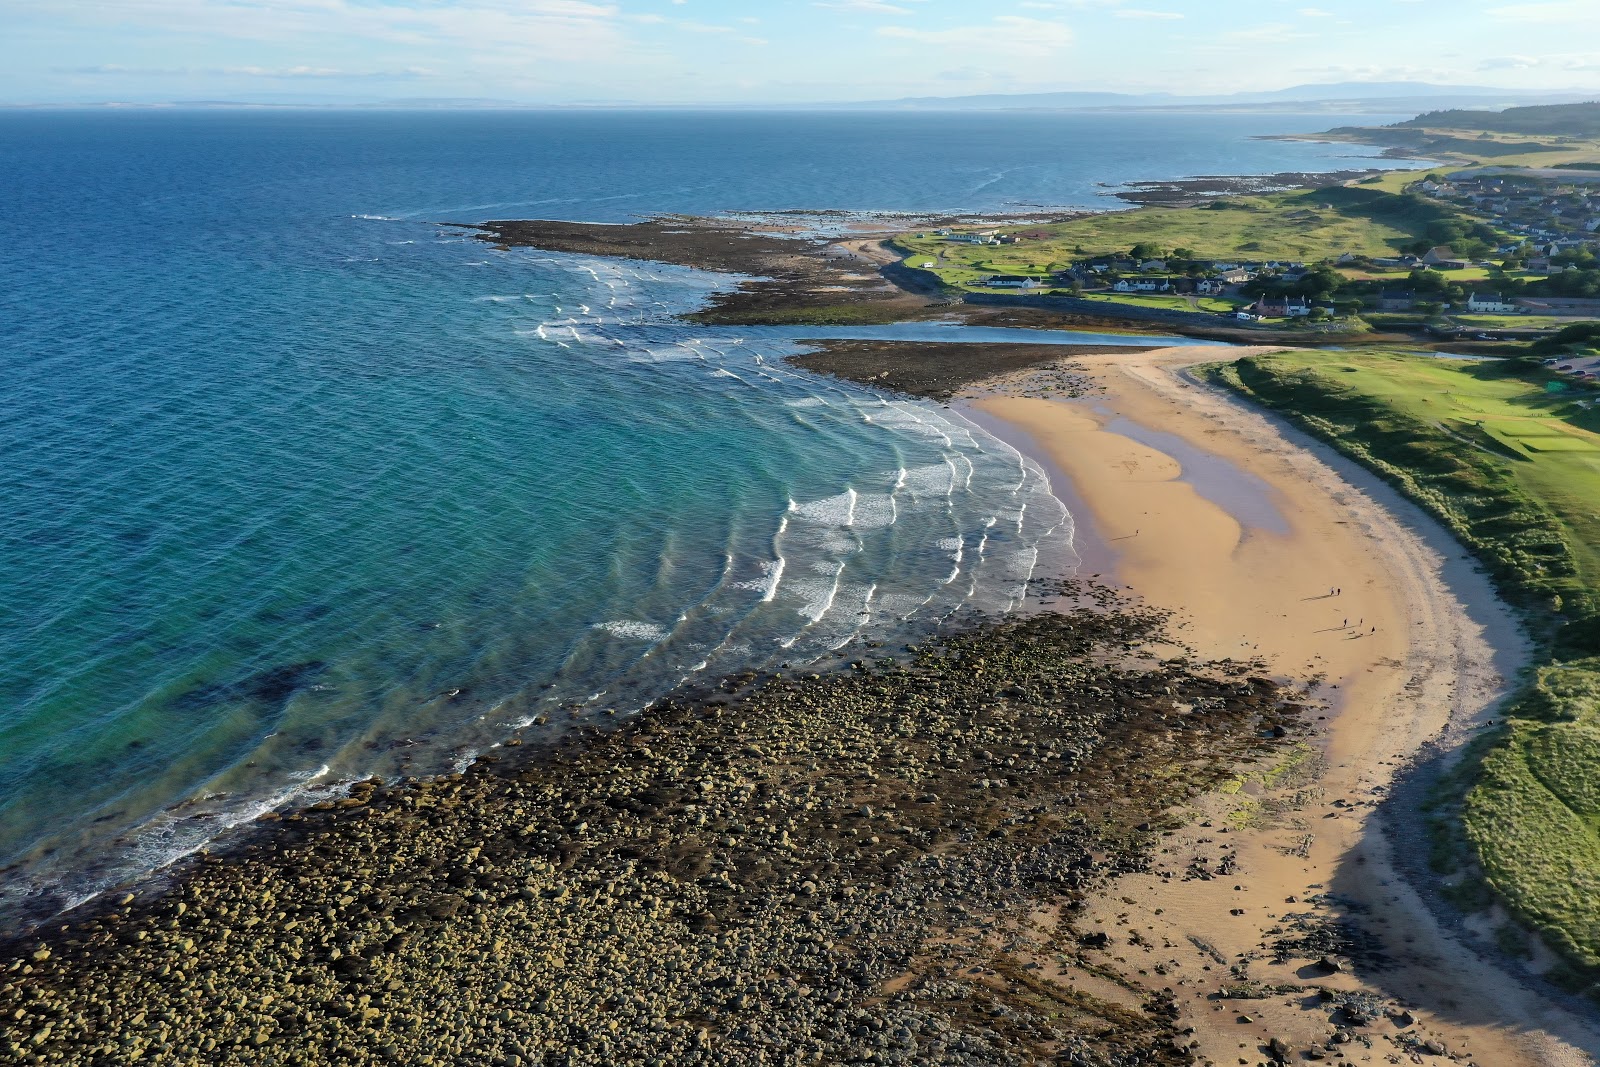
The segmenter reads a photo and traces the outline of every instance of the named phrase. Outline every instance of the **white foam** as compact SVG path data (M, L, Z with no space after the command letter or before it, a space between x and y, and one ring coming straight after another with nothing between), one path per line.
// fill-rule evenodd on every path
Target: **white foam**
M838 527L848 527L852 522L857 496L856 491L852 488L839 494L804 503L799 503L791 499L789 503L789 512L805 520L824 525Z
M761 563L762 578L731 584L734 588L762 591L761 602L766 603L774 600L780 587L786 564L785 558L780 554L776 560Z
M797 579L791 582L792 591L804 598L804 602L797 610L799 614L814 623L820 622L833 606L839 590L843 566L839 564L833 571L832 581L822 581L810 579Z
M857 497L851 526L861 529L878 529L894 525L897 518L897 509L893 496L886 494L862 494Z
M948 461L942 463L915 467L905 470L903 474L902 483L913 495L932 495L949 497L953 492L957 477L956 467Z
M632 620L615 620L596 624L595 628L605 631L619 638L659 642L669 637L669 631L660 625L648 622Z
M902 619L909 617L924 606L932 599L931 595L920 597L898 593L890 593L877 596L877 602L883 611L894 617Z

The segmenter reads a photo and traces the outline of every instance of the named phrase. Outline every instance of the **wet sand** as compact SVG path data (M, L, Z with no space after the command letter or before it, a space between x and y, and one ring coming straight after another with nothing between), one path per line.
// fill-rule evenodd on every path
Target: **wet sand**
M1421 756L1455 752L1493 710L1527 656L1527 645L1509 611L1445 533L1371 475L1310 440L1183 374L1184 367L1225 356L1218 349L1178 349L1077 359L1073 367L1099 387L1091 399L1063 400L1028 395L1027 378L1000 379L969 401L980 418L998 419L1067 479L1080 505L1079 532L1098 542L1119 584L1181 616L1176 630L1206 655L1258 656L1279 676L1316 680L1329 706L1314 739L1274 766L1248 769L1228 788L1191 809L1195 820L1169 837L1156 870L1117 880L1090 910L1110 934L1105 962L1134 970L1153 988L1172 988L1203 1063L1256 1063L1273 1039L1349 1063L1401 1062L1438 1048L1479 1065L1587 1063L1600 1044L1596 1031L1475 954L1442 927L1396 861L1396 852L1425 847L1414 811L1381 821L1376 813L1401 771Z

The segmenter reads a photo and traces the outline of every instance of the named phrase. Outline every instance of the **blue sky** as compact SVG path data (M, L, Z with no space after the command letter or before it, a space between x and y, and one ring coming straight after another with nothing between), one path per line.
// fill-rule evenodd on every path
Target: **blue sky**
M228 99L341 102L402 98L491 98L529 102L796 102L1077 89L1217 93L1346 80L1410 80L1568 90L1600 86L1600 0L613 0L0 0L0 100L8 103Z

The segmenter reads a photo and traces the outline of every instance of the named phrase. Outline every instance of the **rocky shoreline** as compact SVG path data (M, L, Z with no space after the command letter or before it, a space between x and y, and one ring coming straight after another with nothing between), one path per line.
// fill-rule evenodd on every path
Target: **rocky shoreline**
M899 393L941 401L948 401L964 390L1004 375L1056 367L1075 357L1097 354L1132 354L1152 351L1149 347L1126 346L1025 344L1021 343L860 341L823 340L805 342L813 351L785 358L793 365L874 387L891 389Z
M1187 207L1200 205L1222 196L1244 196L1298 189L1320 188L1331 185L1345 184L1384 173L1380 168L1333 172L1288 172L1266 175L1234 175L1206 176L1164 181L1136 181L1115 188L1111 195L1127 203L1140 206ZM1305 139L1290 137L1264 137L1260 139Z
M837 673L730 679L714 690L664 701L607 732L586 732L537 751L510 743L456 776L359 785L345 798L287 814L231 854L208 857L168 888L128 894L9 948L0 961L0 1061L23 1063L479 1064L968 1063L1178 1064L1189 1060L1169 1006L1084 956L1107 935L1079 925L1085 892L1116 873L1147 868L1178 805L1297 732L1295 703L1249 663L1195 663L1166 642L1164 618L1076 583L1048 593L1055 611L978 624L902 650L875 649Z

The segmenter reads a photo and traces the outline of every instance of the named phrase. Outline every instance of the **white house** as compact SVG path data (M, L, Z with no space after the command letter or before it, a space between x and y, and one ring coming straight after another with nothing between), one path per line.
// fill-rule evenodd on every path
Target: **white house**
M1164 292L1170 291L1172 287L1169 280L1156 278L1139 278L1137 279L1123 279L1118 281L1113 285L1113 289L1118 292L1139 292L1143 293Z
M1044 284L1041 279L1027 276L1001 275L996 275L988 278L984 283L987 287L996 288L1011 288L1027 290L1039 288Z
M1506 301L1498 294L1482 294L1474 293L1469 296L1467 303L1467 309L1470 313L1485 314L1505 314L1517 312L1521 310L1517 305Z
M1226 283L1218 279L1202 279L1196 285L1196 293L1203 295L1214 295L1223 293L1226 289Z
M1295 318L1309 316L1312 309L1308 302L1302 297L1290 298L1286 297L1272 298L1263 295L1254 306L1254 310L1263 318Z

